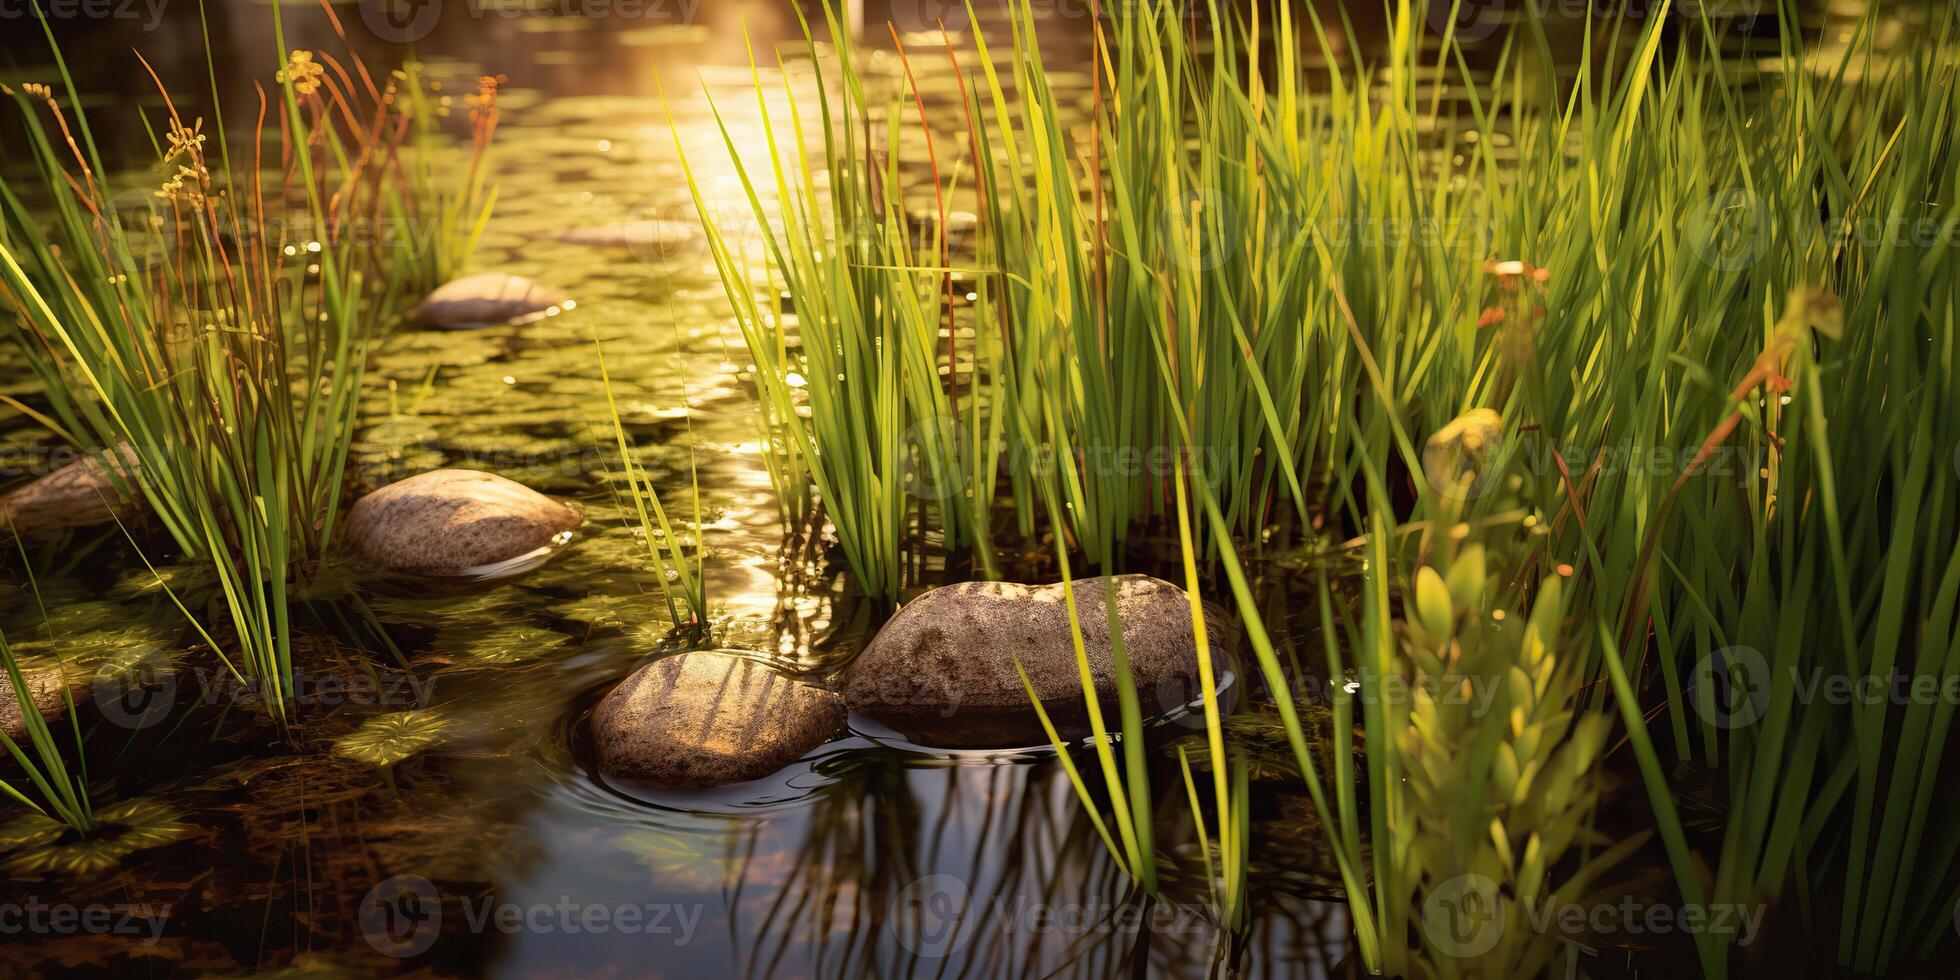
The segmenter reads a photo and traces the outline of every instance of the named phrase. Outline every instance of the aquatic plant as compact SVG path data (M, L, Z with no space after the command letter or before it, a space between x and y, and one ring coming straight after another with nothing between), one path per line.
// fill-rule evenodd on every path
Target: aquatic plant
M891 598L899 591L907 517L916 505L930 504L949 551L974 547L987 559L995 456L961 452L962 445L986 445L977 394L962 399L952 291L945 264L946 233L943 213L926 245L915 245L903 202L899 147L904 120L895 94L883 115L881 144L874 141L871 104L848 43L836 46L843 82L835 92L818 74L816 122L798 112L795 88L785 80L795 146L778 145L758 64L750 57L771 166L761 177L751 172L724 121L721 129L769 258L764 276L753 269L708 201L676 131L675 141L715 261L751 358L764 411L765 448L786 472L807 472L864 592ZM794 315L763 305L780 281L794 304ZM766 209L758 188L767 179L784 205L779 216ZM812 157L818 153L830 180L820 196ZM833 37L849 37L838 25L839 10L825 6ZM976 364L965 373L975 388L989 374ZM940 333L947 338L942 372Z
M594 341L604 391L624 477L637 521L637 529L675 627L706 625L708 616L706 588L703 569L706 554L699 477L693 447L689 447L689 471L692 494L693 555L689 556L652 481L637 460L633 446L629 443L604 356L603 345Z
M471 132L467 165L456 167L453 150L446 146L441 120L450 115L453 97L441 94L440 83L429 81L424 64L411 60L393 74L406 112L402 122L408 127L399 185L389 185L385 194L395 227L407 233L406 277L411 292L419 295L459 276L468 267L495 208L499 189L489 182L488 155L501 114L499 100L503 76L479 76L475 91L465 96Z
M88 791L85 767L71 773L67 760L60 749L35 697L36 691L22 673L14 652L0 633L0 668L5 670L16 705L22 716L28 744L24 748L5 732L0 730L0 744L23 772L35 796L9 782L0 779L0 793L45 817L50 817L76 831L87 832L95 822ZM72 727L77 724L72 698L62 681L66 713ZM79 765L82 747L79 728L74 726L74 742Z
M454 200L410 204L429 190L402 173L401 144L415 130L394 81L378 82L359 59L291 51L271 100L262 89L250 152L234 155L214 90L212 126L184 116L153 74L168 120L157 163L171 174L157 187L113 193L61 52L48 33L63 90L35 84L9 91L28 132L27 148L53 212L53 231L15 188L0 180L0 284L19 317L9 330L42 381L54 418L70 437L92 447L127 446L134 460L125 490L147 502L179 551L215 570L233 644L222 643L200 623L198 631L238 679L265 680L267 710L283 721L292 675L291 582L326 555L332 543L369 348L423 277L397 243L412 232L416 208L454 211ZM495 125L493 86L478 105L478 153ZM267 114L275 121L277 157L266 159ZM285 55L283 17L273 7L273 35Z
M1452 32L1430 51L1418 43L1424 12L1398 1L1380 62L1348 66L1316 10L1278 3L1239 19L1208 6L1209 47L1197 51L1180 20L1150 3L1100 16L1088 131L1064 132L1029 4L1016 4L1006 78L976 31L971 65L947 43L962 94L976 214L971 386L916 392L938 316L886 317L887 311L936 300L943 264L935 239L908 253L877 197L907 105L895 95L878 116L849 41L831 25L847 99L822 104L835 221L811 222L811 147L771 154L788 216L765 251L796 300L797 323L766 319L755 297L769 290L713 230L717 260L777 418L796 416L795 375L821 380L797 443L867 592L897 589L899 501L888 494L909 426L979 435L927 463L970 475L976 500L1004 485L1028 538L1046 512L1064 568L1075 554L1117 568L1134 522L1166 518L1175 496L1189 563L1222 572L1345 881L1364 962L1374 971L1405 968L1412 898L1429 872L1407 847L1420 822L1390 795L1423 761L1404 741L1411 715L1369 702L1365 827L1355 783L1318 774L1250 584L1258 552L1316 527L1346 527L1368 570L1359 610L1337 609L1326 581L1316 582L1329 676L1381 681L1413 670L1397 629L1419 629L1425 546L1447 527L1514 535L1518 609L1561 609L1565 628L1537 627L1579 704L1559 760L1587 757L1609 719L1642 777L1682 902L1747 902L1840 885L1838 956L1859 969L1882 969L1903 944L1931 943L1960 892L1950 882L1960 834L1943 834L1942 753L1952 705L1828 704L1792 680L1817 674L1940 682L1956 668L1959 502L1952 493L1954 288L1954 200L1955 16L1940 9L1889 55L1874 52L1875 11L1816 41L1779 7L1779 51L1740 73L1705 20L1669 39L1665 11L1598 18L1571 80L1556 74L1542 24L1527 16L1481 72ZM1719 849L1703 855L1683 830L1673 759L1713 772L1728 811ZM1136 787L1109 778L1107 845L1148 888ZM1521 803L1552 822L1583 822L1594 787L1579 776L1558 808L1538 783ZM1097 465L1124 448L1166 448L1177 463L1160 474ZM1727 974L1731 936L1695 936L1704 973ZM1238 805L1214 758L1213 817L1222 841ZM1752 682L1768 692L1742 725L1720 699ZM1507 858L1511 898L1544 880ZM942 198L960 170L929 145ZM1335 694L1336 739L1346 739L1353 699ZM885 158L851 141L883 125ZM1443 82L1460 82L1461 104L1444 113ZM852 351L864 370L817 371ZM1302 41L1318 47L1325 71L1302 62ZM1565 699L1544 696L1529 711L1567 711Z

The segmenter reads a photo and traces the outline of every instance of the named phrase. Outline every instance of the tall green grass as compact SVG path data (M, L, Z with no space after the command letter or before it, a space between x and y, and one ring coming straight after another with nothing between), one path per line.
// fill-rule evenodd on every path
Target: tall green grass
M707 595L703 568L706 552L698 470L692 446L689 451L690 482L692 490L693 555L688 556L684 536L678 535L657 490L641 466L628 439L605 361L603 346L594 341L610 419L637 527L675 628L690 626L698 628L707 625Z
M276 4L270 15L284 68L272 93L262 88L249 144L231 145L211 72L210 120L184 116L160 79L151 75L165 106L162 120L145 119L157 149L158 185L113 189L61 51L47 34L61 83L8 92L29 137L22 149L38 171L38 195L0 179L0 284L15 314L6 327L41 380L54 421L91 448L126 446L134 461L127 490L147 503L181 556L209 563L220 583L229 643L202 634L238 679L258 682L271 715L285 721L293 668L289 602L295 578L307 575L332 546L369 348L430 276L417 266L414 225L433 209L447 222L479 207L480 174L453 200L425 201L428 183L403 170L403 147L417 134L419 81L373 76L361 60L285 49L284 17ZM495 121L493 85L477 105L478 151Z
M1131 5L1100 18L1088 104L1053 90L1030 3L1014 4L1012 50L998 61L979 35L945 45L964 103L962 140L929 144L941 198L966 192L979 215L973 277L971 386L936 382L933 305L944 266L932 238L908 252L889 213L909 83L891 78L881 101L851 44L831 25L844 98L819 79L822 142L770 147L782 222L743 175L762 227L781 227L757 272L718 233L717 259L778 418L792 421L805 396L780 378L810 377L808 424L786 421L866 590L896 591L899 434L920 423L981 438L929 463L970 473L977 497L1002 487L1026 538L1052 524L1059 557L1121 568L1134 527L1177 514L1192 586L1202 565L1238 600L1252 654L1341 866L1364 962L1374 971L1478 972L1420 938L1411 914L1456 870L1490 857L1471 817L1535 815L1573 843L1600 790L1589 769L1623 762L1640 776L1679 901L1749 903L1821 896L1843 964L1882 971L1901 950L1929 951L1960 895L1945 749L1951 699L1836 704L1805 691L1816 675L1945 683L1960 665L1954 398L1956 19L1951 8L1885 9L1806 37L1791 4L1774 8L1778 51L1749 64L1730 57L1707 18L1670 19L1670 5L1591 20L1564 76L1544 24L1530 18L1482 52L1427 35L1425 10L1397 1L1378 50L1308 6L1205 7L1202 32L1169 5ZM1408 642L1440 577L1452 608L1481 609L1449 588L1455 527L1505 553L1504 603L1552 654L1508 653L1472 672L1547 669L1558 685L1520 703L1572 789L1542 781L1510 800L1456 780L1432 783L1436 821L1403 795L1427 763L1408 731L1502 732L1498 719L1441 720L1377 700L1335 696L1337 739L1358 713L1367 735L1367 785L1317 772L1285 665L1254 601L1262 553L1299 546L1318 522L1366 562L1358 608L1315 580L1328 674L1378 684L1437 672L1433 652ZM1514 851L1496 878L1515 901L1589 879L1595 858L1541 840L1534 860ZM1098 749L1116 827L1104 839L1147 888L1151 869L1137 848L1151 822L1112 754ZM1681 766L1710 774L1723 820L1717 840L1687 833ZM984 548L986 526L953 501L927 501L947 540ZM1222 840L1242 807L1215 758L1211 809ZM1100 464L1125 448L1167 450L1174 466L1141 472ZM1695 936L1703 972L1727 975L1733 936ZM773 276L797 298L794 324L760 315ZM1503 969L1542 960L1543 947L1504 946ZM1754 683L1743 719L1725 677ZM883 157L856 140L883 132ZM1210 717L1213 755L1229 752Z
M80 722L66 678L58 675L53 680L61 686L62 706L75 752L76 765L72 770L36 700L33 690L4 634L0 632L0 669L6 672L8 685L22 716L27 745L21 746L7 733L0 730L0 743L27 779L28 789L0 780L0 793L44 816L58 820L78 832L87 832L97 823L89 793L87 769ZM46 620L46 610L18 529L8 520L8 531L21 555L25 575Z
M780 144L758 64L754 64L757 104L768 137L766 168L745 161L726 125L721 128L769 261L765 271L751 268L741 247L744 236L721 227L730 220L707 200L676 133L691 190L755 369L772 455L807 473L866 594L893 598L901 585L907 522L916 507L931 505L948 549L985 548L993 470L982 461L963 459L959 447L979 423L974 395L959 399L958 357L950 331L943 346L937 334L952 323L952 297L943 266L944 227L923 247L913 242L899 175L899 145L905 117L895 94L877 126L847 46L838 47L843 82L835 92L819 75L814 122L797 105L795 88L785 83L793 145ZM760 296L775 295L778 281L795 303L793 316L765 308ZM819 192L812 158L820 152L831 181ZM763 201L764 186L782 203L779 223ZM833 34L840 37L836 10L826 8ZM976 367L967 373L970 384L983 378ZM942 349L948 380L941 381Z

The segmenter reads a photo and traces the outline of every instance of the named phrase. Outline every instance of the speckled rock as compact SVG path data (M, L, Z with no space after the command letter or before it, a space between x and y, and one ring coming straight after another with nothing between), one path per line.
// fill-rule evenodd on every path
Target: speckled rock
M1046 743L1047 739L1015 668L1017 657L1062 736L1076 739L1089 733L1062 585L1034 586L995 582L972 582L931 590L905 606L840 675L840 686L852 711L895 730L916 743L946 747L1007 747ZM1145 716L1168 714L1202 697L1187 593L1168 582L1144 575L1116 576L1118 617ZM1106 577L1075 582L1076 604L1099 701L1111 709L1118 703L1106 609ZM1220 609L1207 605L1207 635L1222 672L1238 637Z
M137 511L139 498L128 497L118 490L116 477L111 474L110 463L118 458L122 484L134 493L132 481L140 462L134 450L124 443L115 455L96 454L65 466L0 498L0 529L10 520L25 537L43 536L63 530L108 524L119 519L126 519Z
M754 660L724 652L705 651L669 657L644 666L613 690L598 706L591 720L600 771L609 777L668 788L703 788L758 779L780 770L843 729L846 715L841 698L823 688L792 678Z
M546 554L584 521L580 511L503 477L471 470L441 469L408 478L364 496L348 513L346 538L370 560L392 570L441 575L483 575L490 569Z
M66 715L66 701L61 677L51 670L23 672L30 699L45 721L51 726ZM25 747L27 735L26 718L18 701L11 681L4 672L0 672L0 730L18 745Z
M502 273L484 273L454 280L435 290L411 312L411 318L426 325L451 329L473 329L505 325L520 325L544 318L573 305L568 296L520 276Z

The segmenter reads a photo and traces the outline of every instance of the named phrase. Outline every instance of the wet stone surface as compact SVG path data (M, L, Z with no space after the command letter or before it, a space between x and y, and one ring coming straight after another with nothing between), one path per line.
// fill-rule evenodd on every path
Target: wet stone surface
M776 671L752 659L720 652L693 652L666 658L641 668L607 696L594 713L592 723L600 770L609 777L669 788L697 788L744 782L773 774L841 731L846 717L841 700L831 692Z
M580 511L512 481L492 474L460 469L443 469L411 477L373 492L356 503L347 516L346 538L370 560L390 570L437 575L486 575L490 569L548 551L584 521Z
M1017 661L1065 739L1089 734L1063 585L1032 586L1000 582L970 582L931 590L905 606L841 675L841 687L853 711L895 729L916 743L949 747L1005 747L1045 743L1047 739L1016 668ZM1113 579L1124 644L1145 716L1162 715L1201 696L1188 594L1170 583L1146 575L1122 575ZM1108 577L1074 582L1076 608L1099 702L1114 707L1118 696L1107 609ZM1208 641L1222 670L1237 632L1214 607L1206 616Z
M119 482L133 494L137 491L129 482L140 463L133 450L126 445L119 447L120 477L110 470L115 457L100 453L67 465L0 498L0 529L11 523L24 537L43 537L64 530L110 524L136 512L139 506L117 486Z
M411 319L423 325L451 329L474 329L505 325L519 325L537 321L569 307L570 296L521 276L502 273L484 273L454 280L438 288L410 313Z

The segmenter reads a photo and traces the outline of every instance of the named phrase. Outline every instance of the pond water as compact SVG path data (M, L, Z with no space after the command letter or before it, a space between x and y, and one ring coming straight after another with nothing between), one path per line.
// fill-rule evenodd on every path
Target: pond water
M690 24L653 11L643 18L484 14L444 19L418 52L460 94L479 72L508 74L494 168L504 193L475 267L525 275L574 295L577 309L528 326L469 332L400 331L378 353L351 479L363 490L442 465L489 470L582 505L588 522L544 567L511 581L441 586L329 568L319 591L344 593L352 579L407 660L356 651L322 602L320 627L303 633L298 744L284 744L190 638L154 581L113 531L29 547L41 597L80 664L136 664L151 682L141 707L105 708L89 736L101 807L125 804L122 830L80 843L27 821L0 829L1 901L140 906L161 916L155 934L60 934L0 945L0 971L164 975L418 972L507 976L1200 976L1221 959L1246 976L1316 977L1354 970L1348 924L1304 794L1277 778L1260 795L1249 937L1233 947L1206 914L1198 844L1187 817L1164 819L1165 898L1142 902L1100 844L1052 751L926 753L855 736L825 746L771 779L715 792L660 794L609 787L587 765L580 724L598 697L647 658L702 642L676 636L617 492L620 484L594 347L602 344L627 427L664 497L683 495L699 467L713 646L746 650L796 671L835 667L868 640L882 614L824 561L822 542L788 537L756 443L747 360L708 255L692 238L662 248L596 247L559 241L561 232L634 220L694 221L674 133L718 204L741 206L706 91L744 149L761 135L740 27L766 52L798 37L784 3L701 3ZM154 33L116 25L69 43L99 119L111 119L135 69L117 61L135 43L171 78L199 78L198 24L174 9ZM221 77L265 79L274 48L261 4L223 4L213 28ZM1088 99L1084 26L1059 9L1045 38L1056 89ZM28 583L10 581L0 593L8 624L39 623ZM6 422L8 460L39 458L51 444L30 426ZM298 6L292 47L338 48ZM141 132L105 125L113 151L140 161ZM953 108L950 78L919 76L935 112ZM925 556L917 586L961 577ZM1 393L33 395L10 360ZM1174 757L1160 753L1159 789L1176 789ZM43 64L32 44L9 40L16 63ZM47 656L40 634L17 633L24 656ZM1165 794L1159 814L1184 814L1181 794ZM791 60L790 78L807 87L808 62ZM674 129L662 110L656 76L672 100Z

